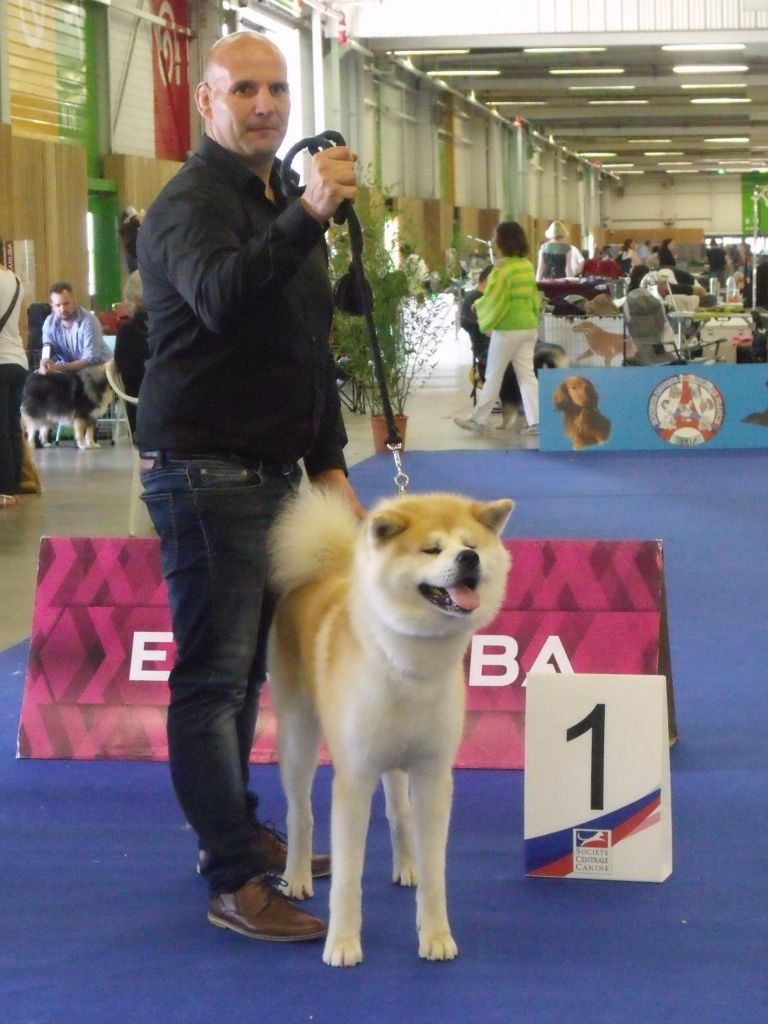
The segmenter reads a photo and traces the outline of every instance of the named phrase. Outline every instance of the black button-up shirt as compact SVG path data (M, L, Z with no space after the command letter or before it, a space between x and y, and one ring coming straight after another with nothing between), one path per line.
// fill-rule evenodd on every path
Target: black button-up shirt
M329 342L332 306L323 228L296 202L284 198L275 167L271 182L275 203L266 198L264 183L239 158L205 135L199 148L161 192L146 214L139 235L138 249L144 305L149 315L149 357L139 399L136 438L141 449L168 449L177 452L219 452L282 462L304 459L310 476L327 468L345 468L342 449L346 441Z

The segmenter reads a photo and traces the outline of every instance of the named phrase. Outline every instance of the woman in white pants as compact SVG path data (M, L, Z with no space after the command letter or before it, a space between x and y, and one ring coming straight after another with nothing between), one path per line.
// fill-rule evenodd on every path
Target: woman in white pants
M484 384L478 402L469 417L456 417L454 422L463 429L485 432L490 414L499 395L506 367L511 361L519 382L527 425L521 433L537 434L539 430L538 384L534 371L533 353L538 331L539 297L533 264L528 258L529 245L523 228L516 221L504 221L496 227L495 243L502 256L491 273L484 293L475 304L480 330L491 333Z

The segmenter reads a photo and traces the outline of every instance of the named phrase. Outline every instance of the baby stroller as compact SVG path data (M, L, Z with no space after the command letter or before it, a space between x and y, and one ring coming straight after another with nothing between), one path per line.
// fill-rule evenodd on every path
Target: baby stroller
M666 310L662 300L654 295L645 286L629 291L623 307L626 333L634 345L635 355L623 358L626 365L648 365L685 362L678 346L675 333L667 317Z

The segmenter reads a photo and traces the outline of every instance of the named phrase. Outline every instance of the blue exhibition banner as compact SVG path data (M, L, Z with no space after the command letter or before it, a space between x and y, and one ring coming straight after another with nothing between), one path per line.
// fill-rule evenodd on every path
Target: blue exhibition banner
M634 367L588 367L540 370L539 377L540 401L540 449L546 451L666 450L708 447L714 449L768 447L768 364L692 363Z

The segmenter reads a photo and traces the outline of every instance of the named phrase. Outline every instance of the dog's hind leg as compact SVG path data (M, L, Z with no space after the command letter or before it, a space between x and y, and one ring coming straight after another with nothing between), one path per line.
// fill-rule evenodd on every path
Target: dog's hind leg
M414 886L417 880L413 838L413 821L412 810L408 793L408 776L404 771L396 770L384 774L382 781L385 795L386 815L388 820L391 839L393 863L393 882L405 886Z
M411 772L411 789L413 798L418 877L417 900L417 928L419 936L419 956L429 960L450 960L457 955L458 949L451 933L447 915L445 875L447 842L453 786L450 765L437 765L427 762Z
M333 869L330 897L330 916L328 933L323 954L324 962L332 966L352 966L362 961L361 930L362 917L361 906L361 881L372 794L378 782L378 777L358 774L352 775L339 770L337 765L333 783L332 808L332 842L331 846Z
M317 761L320 731L316 716L309 700L302 694L293 694L289 703L283 702L279 705L278 729L281 778L287 801L287 832L288 844L286 868L282 875L286 885L285 894L295 900L313 896L311 859L312 855L313 823L311 791Z

